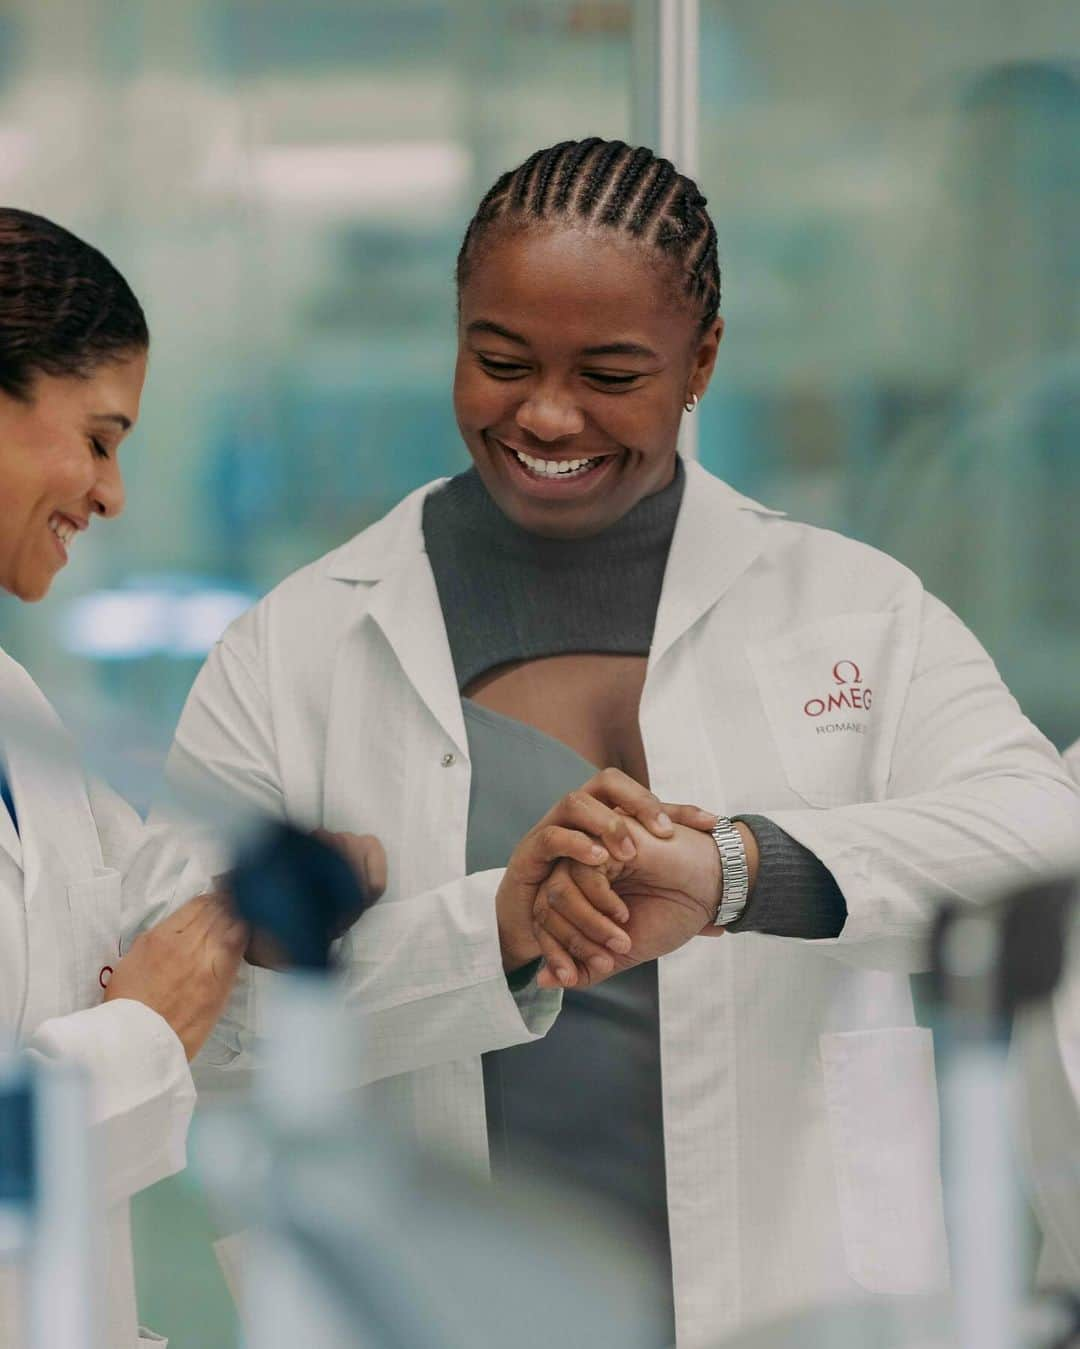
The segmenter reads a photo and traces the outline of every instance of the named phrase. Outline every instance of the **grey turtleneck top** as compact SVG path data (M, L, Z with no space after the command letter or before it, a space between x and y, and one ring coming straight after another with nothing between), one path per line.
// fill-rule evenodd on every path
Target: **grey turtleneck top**
M531 534L507 518L490 496L474 468L454 478L426 498L423 513L423 533L450 642L459 690L483 673L505 663L571 652L600 652L648 656L670 545L685 488L685 472L679 459L672 482L600 534L582 539L553 539ZM739 816L752 829L760 850L759 869L753 893L740 919L728 929L808 939L836 937L846 921L846 903L830 872L816 857L763 816Z

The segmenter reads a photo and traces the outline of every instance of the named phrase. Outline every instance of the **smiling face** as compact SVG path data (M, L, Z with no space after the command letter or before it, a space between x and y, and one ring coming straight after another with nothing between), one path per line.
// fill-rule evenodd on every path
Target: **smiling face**
M680 420L687 397L705 393L724 326L718 318L704 333L668 262L635 243L611 233L554 224L546 228L512 231L491 239L474 260L460 294L458 355L453 396L459 429L489 493L507 516L530 532L553 537L583 537L603 530L673 479Z
M141 352L97 366L88 377L38 375L26 402L0 392L0 587L29 602L44 597L58 571L67 563L72 540L95 516L114 517L124 508L124 489L117 458L118 445L137 420L146 367L146 352Z

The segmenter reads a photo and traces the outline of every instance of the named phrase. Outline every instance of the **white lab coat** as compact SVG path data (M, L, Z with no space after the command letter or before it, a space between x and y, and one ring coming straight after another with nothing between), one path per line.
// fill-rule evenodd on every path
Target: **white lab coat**
M144 1004L122 998L103 1004L103 984L119 957L121 944L143 924L145 915L122 895L121 874L126 856L139 839L143 826L129 806L107 789L88 783L53 711L26 672L0 650L0 719L19 736L4 736L7 770L19 820L18 834L6 809L0 808L0 1038L15 1040L31 1055L79 1064L90 1074L95 1143L100 1157L107 1279L104 1301L107 1349L163 1342L137 1328L128 1203L131 1194L184 1167L187 1130L195 1091L182 1043L167 1022ZM13 1276L0 1270L0 1328L4 1347L15 1345Z
M1055 751L1024 717L974 637L896 561L838 535L784 520L691 464L661 597L639 716L652 787L660 797L726 812L764 812L829 866L846 896L850 916L838 940L808 943L751 934L694 941L659 962L665 1149L678 1337L682 1348L710 1345L739 1326L807 1304L866 1295L920 1293L943 1283L947 1262L938 1169L938 1128L931 1033L915 1026L907 973L923 967L924 937L939 896L980 900L1059 863L1080 833L1080 800ZM453 664L420 525L424 488L341 548L293 575L228 630L197 679L178 728L169 771L201 786L234 789L306 826L376 833L388 850L390 889L346 941L354 1001L370 1014L372 1096L403 1130L485 1165L487 1150L480 1053L545 1029L559 995L509 997L501 974L492 903L500 872L464 877L470 762ZM379 979L381 961L394 962L393 978Z

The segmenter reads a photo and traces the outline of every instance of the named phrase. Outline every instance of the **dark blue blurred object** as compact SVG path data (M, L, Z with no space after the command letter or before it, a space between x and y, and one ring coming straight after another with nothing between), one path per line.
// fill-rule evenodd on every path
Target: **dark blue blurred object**
M333 847L284 823L270 826L239 854L230 882L238 915L278 950L285 965L294 968L326 972L331 966L331 943L344 933L373 902L348 861Z
M35 1193L33 1124L33 1096L28 1078L21 1073L9 1078L0 1077L0 1205L28 1206Z

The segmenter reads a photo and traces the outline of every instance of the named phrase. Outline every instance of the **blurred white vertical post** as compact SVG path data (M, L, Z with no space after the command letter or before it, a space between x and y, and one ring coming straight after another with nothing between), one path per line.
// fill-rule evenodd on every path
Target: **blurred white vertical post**
M698 171L699 63L700 12L698 0L636 0L634 15L634 65L633 140L647 144L671 160L681 172L696 178ZM694 415L685 415L681 427L680 448L686 458L697 458L697 425Z
M35 1171L34 1226L27 1264L27 1299L28 1349L104 1349L103 1316L105 1277L102 1242L102 1207L91 1130L91 1083L78 1067L43 1064L35 1074Z

